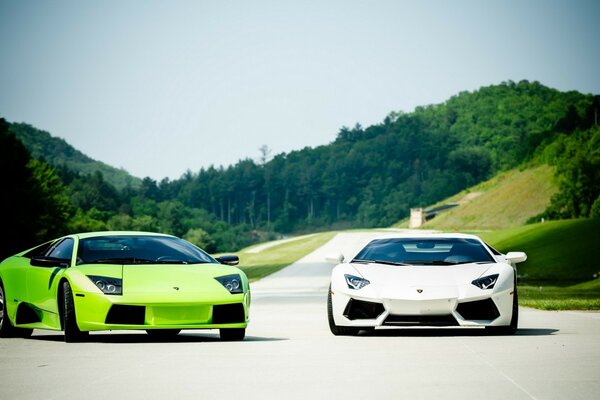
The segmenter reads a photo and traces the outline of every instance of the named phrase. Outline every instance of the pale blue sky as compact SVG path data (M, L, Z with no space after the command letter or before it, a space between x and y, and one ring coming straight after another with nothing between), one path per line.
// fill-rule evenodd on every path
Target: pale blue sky
M26 122L65 139L88 155L139 176L179 178L188 168L194 172L210 165L229 165L244 157L259 158L259 146L266 144L276 153L332 142L341 126L378 124L391 111L412 111L416 106L442 102L458 92L510 80L533 79L556 89L600 94L600 1L375 1L119 1L0 1L0 115L13 122Z

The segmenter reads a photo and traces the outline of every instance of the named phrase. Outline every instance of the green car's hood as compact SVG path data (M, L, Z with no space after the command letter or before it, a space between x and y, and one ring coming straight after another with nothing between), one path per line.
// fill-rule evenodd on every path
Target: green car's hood
M228 291L214 278L234 273L240 273L237 269L217 264L191 264L187 265L123 265L123 293L129 295L176 292L184 296L194 293L230 295Z

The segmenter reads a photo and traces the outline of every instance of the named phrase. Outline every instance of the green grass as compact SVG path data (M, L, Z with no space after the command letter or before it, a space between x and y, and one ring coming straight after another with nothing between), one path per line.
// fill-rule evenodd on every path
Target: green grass
M452 231L479 230L495 230L524 225L531 218L543 212L549 204L551 196L558 190L553 180L554 169L547 165L542 165L520 171L516 169L502 173L489 180L461 192L432 206L438 206L444 204L458 202L470 193L479 193L473 199L443 213L425 223L422 228ZM395 225L399 227L407 227L408 220L406 219Z
M551 221L481 234L482 238L502 252L513 251L525 251L528 255L528 260L517 267L520 275L519 300L521 305L546 310L600 310L600 262L597 254L600 249L600 220L580 219L575 220Z
M323 245L336 235L337 232L324 232L307 236L303 238L280 244L266 249L257 253L248 252L257 246L248 247L235 254L240 257L240 267L247 275L251 282L252 281L259 279L278 271L283 268L295 262Z
M519 265L519 274L523 277L522 281L526 283L532 283L536 286L540 283L551 284L557 286L566 286L591 280L600 273L600 260L597 253L600 248L600 219L580 219L574 220L551 221L493 232L480 234L482 238L502 252L513 251L526 251L529 260Z
M581 289L577 285L567 287L545 286L519 286L519 305L546 310L600 310L600 289Z

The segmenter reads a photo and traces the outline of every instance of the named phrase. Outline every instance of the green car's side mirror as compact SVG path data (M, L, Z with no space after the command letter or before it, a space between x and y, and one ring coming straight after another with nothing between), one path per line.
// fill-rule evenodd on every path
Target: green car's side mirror
M239 264L239 257L235 255L225 255L215 258L218 262L222 264L234 266Z
M62 268L66 268L70 265L70 260L66 259L50 257L38 256L33 256L30 261L30 265L35 266L50 268L57 267Z

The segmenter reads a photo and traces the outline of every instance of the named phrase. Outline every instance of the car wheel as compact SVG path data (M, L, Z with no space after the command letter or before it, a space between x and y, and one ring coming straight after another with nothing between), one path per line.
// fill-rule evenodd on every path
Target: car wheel
M159 339L168 339L173 338L179 334L181 330L179 329L154 329L150 330L146 330L147 334L151 337Z
M332 302L331 291L331 287L330 285L328 292L327 308L328 316L328 320L330 329L333 335L340 336L356 336L359 332L359 328L338 326L335 323L333 315Z
M240 341L244 339L245 337L245 328L221 328L220 331L220 339L223 341Z
M505 326L499 326L485 327L491 334L506 335L510 335L515 334L518 328L519 309L518 306L518 295L517 290L515 285L512 309L512 315L511 320L509 325Z
M64 334L65 342L78 342L83 340L88 336L89 332L84 332L80 330L77 324L72 290L70 285L67 281L62 284L63 290L63 314L62 316L63 320Z
M0 283L0 337L4 337L4 338L13 336L13 327L9 319L8 314L6 308L6 300L3 286Z
M6 298L4 288L2 282L0 282L0 336L5 338L10 337L30 337L34 329L18 328L13 326L8 316L6 305Z

